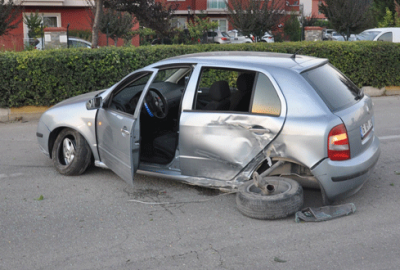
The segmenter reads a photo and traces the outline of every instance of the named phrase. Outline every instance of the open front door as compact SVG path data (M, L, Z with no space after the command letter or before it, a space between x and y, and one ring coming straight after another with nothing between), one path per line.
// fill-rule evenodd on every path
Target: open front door
M140 133L140 128L139 119L134 119L115 112L103 109L99 109L97 120L97 127L98 147L100 156L103 163L129 184L133 186L133 180L134 174L137 169L139 163Z
M156 73L149 71L142 71L126 77L115 89L106 100L104 106L98 110L96 125L98 148L101 161L109 168L129 184L133 185L134 174L138 168L139 164L140 140L140 109L150 84Z

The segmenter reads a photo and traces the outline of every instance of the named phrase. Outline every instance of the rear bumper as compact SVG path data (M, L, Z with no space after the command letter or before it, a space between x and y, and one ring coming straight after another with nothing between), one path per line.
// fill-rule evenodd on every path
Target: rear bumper
M379 139L374 135L373 141L368 149L356 157L345 161L333 161L329 159L325 159L314 168L311 170L325 191L327 198L332 201L352 195L358 191L368 179L380 156L380 146Z

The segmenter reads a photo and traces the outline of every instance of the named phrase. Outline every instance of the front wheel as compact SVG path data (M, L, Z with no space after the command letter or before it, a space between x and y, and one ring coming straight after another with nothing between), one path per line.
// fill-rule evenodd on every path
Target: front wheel
M278 177L266 177L265 180L268 184L269 194L263 194L260 188L256 187L254 181L249 181L240 186L237 193L236 200L238 210L243 214L249 217L257 219L274 219L283 218L296 212L296 211L300 210L303 204L303 190L299 183L291 179Z
M58 172L64 175L79 175L83 173L87 168L91 161L91 151L89 146L84 137L78 132L72 129L66 128L61 131L57 137L52 150L52 157L53 163Z

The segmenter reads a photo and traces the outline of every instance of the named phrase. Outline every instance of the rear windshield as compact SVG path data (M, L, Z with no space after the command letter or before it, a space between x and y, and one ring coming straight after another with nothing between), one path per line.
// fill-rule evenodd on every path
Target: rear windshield
M331 111L336 111L352 105L357 102L358 96L360 92L357 86L340 72L330 64L326 64L322 66L302 73L302 75L309 83L315 90Z

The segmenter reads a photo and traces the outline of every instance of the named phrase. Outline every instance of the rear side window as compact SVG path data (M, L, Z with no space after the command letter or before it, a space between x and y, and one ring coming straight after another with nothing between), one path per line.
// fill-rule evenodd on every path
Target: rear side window
M280 100L272 83L266 75L259 73L254 93L253 102L251 110L252 113L266 114L274 116L279 116L281 112L281 105Z
M320 67L302 73L302 75L315 90L331 111L336 111L349 106L357 102L357 98L359 93L359 90L357 86L340 72L331 65L327 64Z

